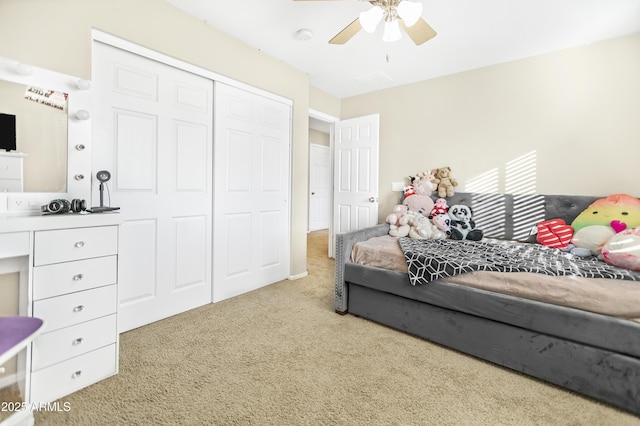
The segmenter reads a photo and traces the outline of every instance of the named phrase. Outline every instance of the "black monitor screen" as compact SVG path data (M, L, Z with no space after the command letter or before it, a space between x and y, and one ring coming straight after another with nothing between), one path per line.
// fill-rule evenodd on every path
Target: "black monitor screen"
M0 113L0 148L9 151L16 150L16 116L14 115Z

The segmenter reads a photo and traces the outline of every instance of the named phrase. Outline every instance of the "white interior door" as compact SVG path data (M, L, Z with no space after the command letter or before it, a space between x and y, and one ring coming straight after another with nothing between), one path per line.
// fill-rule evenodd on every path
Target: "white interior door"
M212 302L211 269L212 175L212 125L213 81L99 42L93 44L93 75L95 103L93 134L93 171L108 170L113 174L109 183L111 205L120 206L125 222L120 228L119 254L119 332L125 331ZM97 192L94 185L93 205L97 205Z
M366 116L340 121L334 124L334 170L333 219L330 246L333 250L335 242L333 236L338 233L359 229L377 224L378 218L379 131L379 114Z
M332 180L330 147L316 144L310 144L309 177L309 231L321 230L329 228L330 223Z
M214 302L238 295L287 278L289 274L290 238L290 191L291 105L217 82L215 86L214 219L214 257L213 274L215 284L213 294Z

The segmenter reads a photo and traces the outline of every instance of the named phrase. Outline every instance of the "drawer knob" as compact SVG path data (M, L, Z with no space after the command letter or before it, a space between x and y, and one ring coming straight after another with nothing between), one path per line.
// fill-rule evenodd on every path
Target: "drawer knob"
M73 276L73 280L76 281L82 280L84 276L82 275L84 274L78 274Z
M73 312L81 312L84 308L84 306L83 305L79 305L73 308Z
M82 372L83 371L79 370L75 372L74 372L71 377L73 378L71 379L73 379L77 378L81 376Z
M82 343L84 339L82 338L78 338L76 339L71 343L74 345L78 345Z
M81 248L84 247L85 244L84 241L79 241L75 243L75 247L77 248Z

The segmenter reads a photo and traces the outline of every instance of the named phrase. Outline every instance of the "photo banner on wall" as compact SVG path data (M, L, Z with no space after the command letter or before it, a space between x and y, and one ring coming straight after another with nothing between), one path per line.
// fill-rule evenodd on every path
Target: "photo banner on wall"
M25 99L39 103L59 110L66 111L66 109L68 94L62 92L40 88L33 86L28 86L25 92Z

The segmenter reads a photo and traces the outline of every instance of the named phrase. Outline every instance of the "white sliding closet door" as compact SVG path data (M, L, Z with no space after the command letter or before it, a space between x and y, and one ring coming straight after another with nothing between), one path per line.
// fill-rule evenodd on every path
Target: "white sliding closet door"
M212 301L211 261L212 211L212 125L213 81L94 40L93 47L93 89L95 98L93 164L94 172L105 169L111 171L112 179L109 183L111 205L120 206L125 221L120 230L119 283L119 331L123 332L207 303ZM94 177L94 206L98 202Z
M214 289L213 296L214 302L238 295L287 278L289 273L290 239L290 145L291 107L287 104L217 82L215 88L214 216Z

